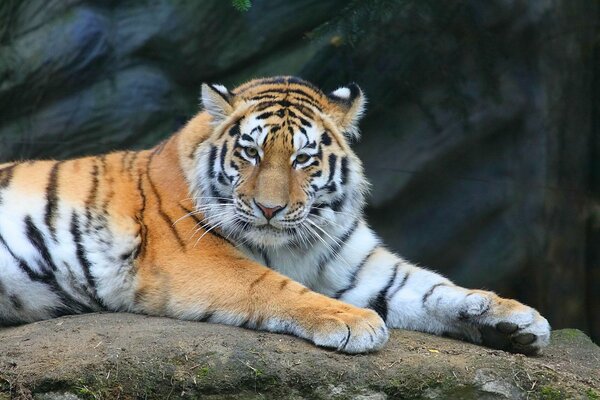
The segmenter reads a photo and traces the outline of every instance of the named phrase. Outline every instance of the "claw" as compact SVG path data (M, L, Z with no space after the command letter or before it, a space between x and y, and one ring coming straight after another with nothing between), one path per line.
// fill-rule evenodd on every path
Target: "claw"
M519 326L513 323L503 321L496 324L496 329L500 332L504 334L511 334L517 331Z
M536 340L536 335L529 333L525 333L527 334L518 335L514 337L510 340L521 345L528 345L532 343Z

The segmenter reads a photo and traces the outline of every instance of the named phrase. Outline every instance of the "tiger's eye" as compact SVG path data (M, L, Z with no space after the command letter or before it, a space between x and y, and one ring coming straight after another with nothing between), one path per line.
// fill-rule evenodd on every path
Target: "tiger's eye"
M250 147L248 147L244 149L247 156L251 158L256 158L258 155L258 151L256 148Z
M302 164L306 162L310 159L310 156L306 154L298 154L295 159L298 164Z

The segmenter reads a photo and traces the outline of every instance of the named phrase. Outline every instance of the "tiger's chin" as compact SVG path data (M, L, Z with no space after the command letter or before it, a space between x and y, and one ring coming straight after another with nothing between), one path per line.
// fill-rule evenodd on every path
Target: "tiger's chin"
M296 238L292 231L288 229L282 229L269 225L250 225L243 230L238 236L239 241L255 247L266 248L276 248L293 245L296 241Z

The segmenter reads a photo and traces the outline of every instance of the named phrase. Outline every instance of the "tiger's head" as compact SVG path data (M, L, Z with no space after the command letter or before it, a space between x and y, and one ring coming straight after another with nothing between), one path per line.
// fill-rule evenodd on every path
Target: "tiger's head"
M294 77L277 77L254 80L230 90L221 85L203 84L202 89L202 105L211 118L211 133L192 153L192 173L188 175L197 210L204 215L206 224L239 242L258 247L307 246L337 234L355 221L362 210L367 184L360 161L350 147L349 142L359 137L357 123L364 111L365 99L359 87L354 84L340 88L327 95L310 83Z

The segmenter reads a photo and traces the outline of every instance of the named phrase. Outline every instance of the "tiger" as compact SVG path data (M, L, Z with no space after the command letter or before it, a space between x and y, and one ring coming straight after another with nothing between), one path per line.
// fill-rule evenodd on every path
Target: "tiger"
M220 84L201 84L201 109L181 129L151 149L116 152L61 161L43 160L0 164L0 326L23 324L73 314L96 312L127 312L228 325L294 335L322 347L350 354L379 351L386 343L392 327L446 336L512 352L537 355L550 341L550 324L537 310L512 299L502 298L493 292L463 288L432 270L416 266L387 249L367 223L364 212L369 185L361 162L351 147L361 137L358 124L365 111L366 97L355 82L327 93L304 79L288 76L254 79L231 90Z

